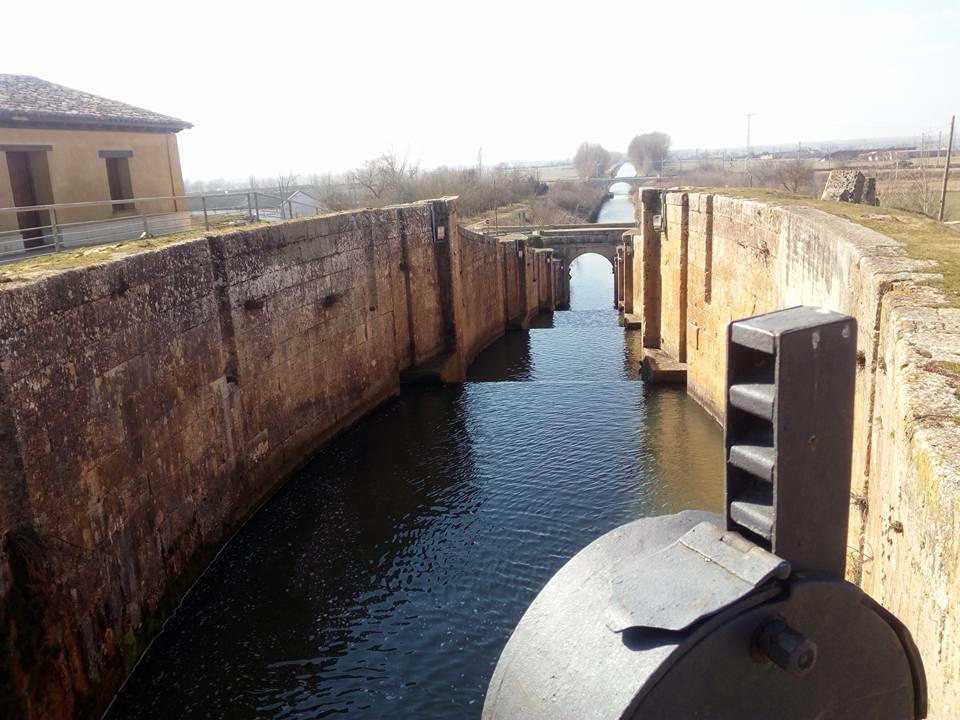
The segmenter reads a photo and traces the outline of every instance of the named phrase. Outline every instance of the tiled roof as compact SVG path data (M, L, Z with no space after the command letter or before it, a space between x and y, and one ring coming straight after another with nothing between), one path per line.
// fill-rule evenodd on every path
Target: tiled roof
M170 131L175 132L193 126L188 122L115 101L55 84L32 76L0 74L0 125L31 125L42 124L58 126L120 126L132 129Z

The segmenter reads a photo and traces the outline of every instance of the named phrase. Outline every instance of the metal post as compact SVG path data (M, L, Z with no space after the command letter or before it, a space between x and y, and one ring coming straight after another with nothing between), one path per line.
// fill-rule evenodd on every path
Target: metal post
M944 174L942 188L940 206L938 216L938 220L942 222L944 217L945 205L952 151L954 135L955 116L951 116L951 121Z
M205 229L209 231L209 224L207 208L206 201L206 196L201 196L204 217Z
M55 208L50 208L50 214L51 230L54 246L57 251L62 250L62 240L59 235L59 230L57 221Z
M249 191L246 195L247 200L248 212L248 217L251 218L253 217L251 194Z
M259 193L255 190L253 194L255 208L256 219L259 223L260 221L259 197Z
M922 214L927 215L931 214L929 206L929 197L924 157L925 151L925 140L924 133L921 133L920 146L920 171L921 175L920 188L922 195Z
M499 199L497 193L496 173L494 170L493 179L494 209L495 217L495 224L496 232L499 236L499 216L498 211Z
M142 218L143 230L145 236L150 236L148 225L147 215L142 213L141 218Z

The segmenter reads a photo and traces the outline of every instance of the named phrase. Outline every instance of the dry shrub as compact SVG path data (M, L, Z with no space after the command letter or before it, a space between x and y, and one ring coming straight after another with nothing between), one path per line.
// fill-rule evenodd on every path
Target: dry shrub
M734 170L719 162L703 161L695 168L682 171L673 179L676 185L692 187L751 187L766 188L798 195L813 197L817 195L818 179L813 169L805 160L758 160L751 163L748 171L741 169Z
M426 172L391 154L384 154L349 174L349 178L360 190L356 205L373 207L447 196L459 196L461 217L471 217L495 208L529 199L546 190L536 173L503 165L492 169L440 167Z
M607 194L605 190L577 182L562 181L553 184L545 196L548 201L573 216L578 218L580 222L589 218L597 209Z
M940 183L939 171L931 171L920 168L908 167L882 173L877 182L877 192L881 206L918 213L931 217L936 217L939 210L941 188Z

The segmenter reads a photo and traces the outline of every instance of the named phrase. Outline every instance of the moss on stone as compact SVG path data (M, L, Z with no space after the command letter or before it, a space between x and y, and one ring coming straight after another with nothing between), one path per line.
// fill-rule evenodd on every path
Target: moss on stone
M222 227L209 230L199 229L157 237L85 246L26 258L18 261L0 266L0 287L7 283L29 282L49 273L80 268L91 268L126 256L204 237L215 236L276 224L267 222L246 225Z
M121 649L124 665L128 672L133 666L139 657L142 647L142 643L137 637L132 627L128 626L123 635Z
M936 361L936 365L944 371L960 379L960 362L944 361Z
M212 237L264 227L268 227L317 218L360 214L370 208L358 208L347 210L330 212L308 218L280 221L264 221L250 224L224 225L207 230L201 227L179 233L150 238L91 245L28 257L8 264L0 265L0 290L5 284L31 282L47 274L80 268L92 268L134 254L205 237ZM407 207L410 205L398 205L390 207ZM430 201L417 201L417 205ZM440 200L456 200L444 197Z

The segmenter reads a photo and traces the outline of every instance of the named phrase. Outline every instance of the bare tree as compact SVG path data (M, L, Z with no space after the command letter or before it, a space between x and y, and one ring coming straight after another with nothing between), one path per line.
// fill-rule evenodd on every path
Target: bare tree
M638 171L646 173L657 172L662 172L666 160L669 156L671 141L670 136L662 132L656 131L635 136L628 145L627 155Z
M276 188L280 196L286 198L297 184L297 176L291 171L285 175L282 173L278 173L276 184Z
M401 201L407 199L409 183L417 177L419 170L419 165L410 162L406 156L400 157L393 153L385 153L374 159L366 161L363 166L351 172L349 176L350 180L363 188L377 201Z
M313 183L318 189L320 203L329 210L338 211L355 207L356 203L355 193L351 192L351 185L346 178L339 178L335 179L328 174L322 179L317 175Z
M756 186L778 190L797 195L814 195L814 171L807 161L796 158L788 160L775 160L771 159L757 161L751 164L750 172L753 182Z
M778 163L775 175L775 179L779 187L792 194L799 194L811 188L813 184L814 173L809 164L799 158Z
M350 172L350 181L362 187L369 192L374 199L379 201L386 190L386 178L380 169L377 159L367 161L360 167Z
M899 162L891 179L890 172L878 179L878 193L884 206L914 212L933 217L939 208L939 191L924 167L902 166Z
M574 157L573 162L578 174L582 178L601 176L610 162L610 153L600 145L584 142L578 147Z

